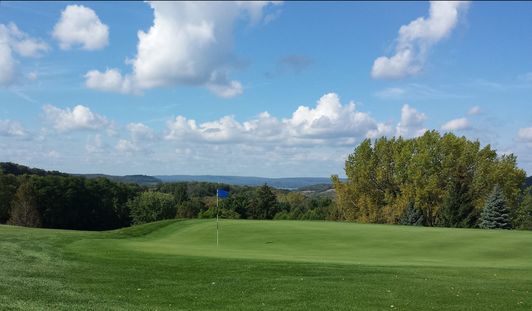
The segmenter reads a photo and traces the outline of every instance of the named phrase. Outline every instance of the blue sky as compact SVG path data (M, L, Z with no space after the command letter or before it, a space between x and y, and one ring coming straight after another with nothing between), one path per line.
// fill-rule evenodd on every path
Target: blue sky
M515 153L521 167L532 175L532 2L476 2L472 3L386 2L181 3L101 2L0 2L0 161L12 161L31 166L77 173L141 174L213 174L279 177L343 175L343 161L361 140L384 135L414 137L429 129L454 132L493 146L501 153Z

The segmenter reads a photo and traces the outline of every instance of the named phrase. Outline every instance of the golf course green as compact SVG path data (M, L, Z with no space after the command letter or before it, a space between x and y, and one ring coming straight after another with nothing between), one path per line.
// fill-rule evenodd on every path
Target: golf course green
M216 224L214 220L170 220L104 232L93 232L26 228L0 225L0 310L532 310L532 232L521 231L433 228L387 225L369 225L335 222L224 220L220 221L220 245L216 247Z

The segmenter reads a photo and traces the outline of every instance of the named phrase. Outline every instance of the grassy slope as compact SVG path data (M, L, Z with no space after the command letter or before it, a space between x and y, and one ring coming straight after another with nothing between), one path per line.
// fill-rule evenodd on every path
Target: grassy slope
M220 248L215 247L215 225L212 220L189 221L169 221L108 232L83 232L30 229L0 226L0 309L27 310L53 309L74 310L98 309L115 310L239 309L294 310L322 309L403 310L530 310L532 306L532 232L445 229L321 222L259 221L225 221L221 223Z

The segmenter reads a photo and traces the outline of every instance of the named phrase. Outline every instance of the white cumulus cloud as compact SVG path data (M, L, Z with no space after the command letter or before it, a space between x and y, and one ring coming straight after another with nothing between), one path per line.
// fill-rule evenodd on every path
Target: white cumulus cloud
M81 49L88 50L94 50L101 49L108 45L109 35L109 27L101 22L98 16L92 9L82 5L68 5L61 13L61 17L54 27L53 32L53 36L59 43L60 48L66 50L79 45Z
M16 54L22 57L38 57L49 50L49 46L42 40L30 37L29 35L21 31L13 22L9 24L0 24L0 86L6 86L11 84L15 81L17 74L17 61L14 54Z
M129 93L159 87L166 87L178 85L204 86L219 96L228 98L240 95L243 91L242 84L238 81L229 78L229 73L235 66L235 58L233 54L234 26L240 16L248 16L252 23L256 22L261 19L263 10L270 2L266 1L258 2L216 2L187 1L183 2L148 2L154 13L153 25L146 31L138 31L137 55L127 62L133 66L132 74L122 74L115 69L104 72L95 70L87 72L87 87L99 90ZM103 77L102 82L95 82L95 77Z
M171 140L222 143L228 142L235 143L255 142L262 143L274 143L284 145L305 145L333 143L338 144L346 144L351 143L355 140L367 137L376 137L389 134L391 130L389 125L376 122L368 113L357 111L355 103L351 102L346 105L342 105L337 94L329 93L322 96L317 102L315 107L301 106L294 111L290 118L279 119L265 112L252 119L242 122L237 121L233 116L226 116L214 121L205 122L199 124L195 121L182 116L178 116L167 124L167 131L165 138Z
M113 68L114 69L108 69L104 72L102 72L95 70L88 71L85 75L86 80L85 83L86 87L103 91L115 92L124 93L130 93L135 90L133 89L131 81L129 77L123 77L118 70Z
M341 105L338 95L334 93L329 93L321 97L315 108L300 106L293 114L291 119L285 120L292 135L299 137L317 137L322 138L330 136L337 137L357 136L366 135L367 131L377 129L377 124L367 113L356 111L356 106L354 102L351 102L345 106Z
M376 79L397 79L418 74L422 69L426 59L429 48L450 34L457 24L460 15L468 6L468 2L440 1L430 1L429 17L420 17L414 20L407 25L401 26L398 37L396 41L395 53L392 57L382 56L377 58L374 62L371 73L371 76Z
M396 125L396 136L408 137L414 137L421 136L427 130L424 126L424 123L427 117L424 113L419 112L414 108L413 108L408 105L403 105L401 112L401 118L400 122Z
M442 125L442 130L447 131L451 131L466 130L470 129L470 125L468 120L466 119L468 118L457 118L449 121Z
M76 130L97 130L105 128L111 125L111 122L106 118L91 111L88 107L81 105L77 105L73 108L67 108L63 109L50 105L44 105L43 110L45 117L58 132L66 132Z

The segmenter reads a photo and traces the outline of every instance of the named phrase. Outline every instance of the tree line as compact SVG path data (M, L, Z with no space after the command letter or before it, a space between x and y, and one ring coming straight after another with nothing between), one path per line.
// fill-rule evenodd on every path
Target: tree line
M273 188L265 184L259 187L226 185L222 184L202 182L179 182L161 184L153 190L156 194L142 193L137 202L132 202L131 209L140 211L149 210L141 200L149 200L148 196L156 196L166 202L166 206L175 206L175 213L177 218L215 218L217 211L222 218L241 219L275 219L298 220L319 220L334 219L333 215L335 210L334 200L327 196L318 195L310 196L297 191L291 191ZM218 212L216 201L216 191L219 188L230 192L229 197L218 201ZM153 221L150 219L142 220L136 219L134 223Z
M130 225L130 215L127 206L128 202L140 193L142 188L135 184L116 183L104 178L89 179L81 177L54 175L16 175L0 173L0 223L6 223L34 227L88 230L101 230L118 228Z
M30 168L11 163L0 163L0 223L5 223L33 227L88 230L103 230L112 229L159 220L177 218L210 218L216 216L216 189L221 188L230 191L230 197L219 201L219 212L222 218L247 219L333 219L334 203L330 197L312 197L296 192L271 188L267 184L259 187L234 186L230 185L204 182L189 182L167 183L149 187L128 183L115 182L103 177L95 178L88 178Z
M428 131L422 136L411 139L383 137L375 140L365 139L348 157L345 163L346 182L340 181L337 176L333 176L333 184L336 191L336 208L340 219L368 223L379 223L470 228L478 227L487 228L532 228L532 205L531 188L524 188L525 172L517 167L517 158L512 154L497 155L490 145L481 147L479 141L472 141L449 133L442 135L435 131Z

